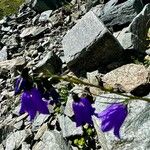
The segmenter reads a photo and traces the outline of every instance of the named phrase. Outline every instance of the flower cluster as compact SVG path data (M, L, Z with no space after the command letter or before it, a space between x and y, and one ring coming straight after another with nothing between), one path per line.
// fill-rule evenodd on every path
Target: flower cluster
M112 104L104 110L98 114L94 113L95 109L92 106L88 98L80 98L75 94L73 94L73 99L74 101L72 105L75 117L76 127L83 125L87 123L91 125L93 125L92 119L92 115L94 115L100 119L101 121L101 130L104 132L111 131L109 130L114 129L114 135L118 138L120 138L120 129L124 121L127 116L128 112L127 111L127 105L126 105L119 103L114 103Z
M20 112L18 113L22 114L26 112L28 113L30 117L30 121L32 121L35 117L37 112L44 114L49 114L48 104L52 104L52 106L55 102L56 106L59 102L60 98L59 94L48 80L47 78L39 79L41 80L36 81L36 88L32 79L29 75L28 72L29 71L26 67L25 69L23 69L22 73L19 78L16 79L14 90L15 88L15 95L20 94L23 90L23 92L21 96L21 105ZM76 123L76 127L82 126L86 124L93 125L92 116L95 115L101 122L101 129L104 133L113 129L113 131L114 135L118 138L120 138L120 129L128 113L127 109L127 105L120 103L114 103L109 106L104 110L101 112L97 114L95 112L95 108L93 108L92 103L94 102L91 96L85 95L82 97L78 97L78 95L74 93L72 93L73 100L72 107L74 114L74 120Z
M44 82L42 82L42 86L39 86L39 88L34 87L34 86L33 82L28 73L28 69L27 68L23 69L22 73L19 78L16 79L15 85L14 90L15 88L15 95L19 94L22 90L23 92L21 96L21 107L19 113L22 114L26 112L28 113L30 117L30 121L32 121L35 117L37 112L44 114L49 114L48 103L49 98L51 97L53 99L49 101L51 102L49 103L58 103L59 99L59 95L56 91L54 87L52 85L46 86L45 86ZM44 81L46 82L46 78Z

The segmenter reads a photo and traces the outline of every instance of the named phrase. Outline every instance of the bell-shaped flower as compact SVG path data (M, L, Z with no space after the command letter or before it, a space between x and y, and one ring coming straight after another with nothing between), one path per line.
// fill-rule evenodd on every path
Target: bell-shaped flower
M114 135L118 138L120 138L120 129L124 121L127 116L128 112L127 109L127 105L125 105L121 103L115 103L111 105L105 109L105 110L98 114L98 117L101 118L102 122L101 126L101 130L104 132L110 131L112 128L114 131Z
M28 113L30 117L30 121L34 119L36 115L37 112L44 114L49 114L48 105L47 107L48 103L44 101L43 101L39 91L35 88L32 88L32 89L28 91L24 91L21 97L21 105L20 112L18 113L22 114L26 112Z
M83 125L87 123L91 125L93 125L92 116L93 115L95 110L92 106L88 99L86 98L76 98L78 99L74 99L74 101L72 105L72 106L74 113L75 120L76 124L77 127Z

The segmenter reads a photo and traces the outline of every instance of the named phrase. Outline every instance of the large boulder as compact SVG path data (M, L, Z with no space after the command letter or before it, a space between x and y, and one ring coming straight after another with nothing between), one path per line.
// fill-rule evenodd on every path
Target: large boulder
M141 0L133 0L120 2L120 0L111 0L108 3L107 2L103 8L100 11L98 7L95 7L93 11L104 23L107 27L111 27L115 30L120 30L118 29L122 28L132 22L132 21L142 9L143 7Z
M127 64L112 71L108 73L102 77L102 80L105 88L112 88L120 90L126 92L131 92L136 90L134 89L137 89L136 93L141 94L147 92L147 94L149 93L150 89L147 87L150 87L149 84L149 74L147 70L143 65L131 64ZM142 88L139 88L140 87Z
M123 31L123 34L119 34L122 35L118 37L118 39L123 47L125 48L123 49L133 49L137 50L141 52L145 52L149 44L149 40L147 40L148 31L150 27L150 20L149 22L150 16L150 4L147 4L139 14L134 18L132 22L126 30L127 31Z
M145 150L149 149L149 145L150 141L149 137L150 131L149 125L150 127L150 106L148 102L146 102L138 100L131 100L128 105L128 115L120 130L121 137L121 141L115 138L114 134L113 136L113 131L110 131L103 134L101 134L100 127L100 122L98 118L97 123L99 126L99 132L97 128L97 132L98 131L100 135L99 138L99 142L102 143L107 146L109 150L125 150L129 149L136 150ZM116 94L102 94L96 98L95 104L96 112L100 112L107 108L109 104L107 104L108 101L108 103L121 102L125 97L120 96ZM106 102L106 103L102 103L102 102ZM149 98L150 96L150 95L148 96Z
M62 42L66 61L68 66L73 72L78 73L82 73L88 71L93 71L97 69L101 64L105 65L115 61L120 58L121 58L122 51L123 49L119 43L109 31L96 15L91 11L81 18L77 23L64 37Z

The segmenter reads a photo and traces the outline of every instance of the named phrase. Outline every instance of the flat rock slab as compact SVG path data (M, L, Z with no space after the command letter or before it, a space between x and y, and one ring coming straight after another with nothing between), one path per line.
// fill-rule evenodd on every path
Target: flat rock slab
M147 84L149 81L148 82L149 76L149 74L145 67L143 65L131 64L126 64L128 65L124 65L108 73L102 77L102 80L104 84L104 87L109 88L116 88L120 87L123 91L128 92L130 92L136 88L141 85Z
M73 70L72 71L76 72L89 71L93 71L97 69L100 65L101 64L108 64L112 62L120 57L122 53L122 49L123 49L119 43L95 14L91 11L87 13L77 22L77 23L64 37L62 42L65 56L65 59L69 68Z
M83 133L82 127L76 127L76 123L72 121L69 117L63 115L58 118L59 119L59 123L62 130L62 133L64 138L77 135L82 135Z

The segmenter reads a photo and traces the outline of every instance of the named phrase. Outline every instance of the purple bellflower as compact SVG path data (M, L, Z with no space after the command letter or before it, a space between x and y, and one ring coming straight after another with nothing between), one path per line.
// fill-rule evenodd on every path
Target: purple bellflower
M29 91L24 91L21 97L21 105L20 112L18 113L22 114L26 112L28 113L30 117L30 121L31 121L35 118L37 111L40 113L45 114L49 114L49 111L47 106L48 104L47 102L43 101L39 91L35 88L33 88Z
M19 113L22 114L26 112L28 113L30 117L30 121L32 121L35 117L37 112L44 114L49 114L48 106L48 103L42 100L42 98L41 94L39 90L33 87L33 83L31 79L28 74L28 69L26 68L22 71L22 75L16 80L15 87L15 95L20 93L23 89L23 92L21 98L21 107Z
M77 127L83 125L87 123L91 125L93 125L92 116L93 115L95 110L92 106L88 99L86 98L81 98L77 97L72 99L74 99L73 105L72 103L72 106L74 113L76 125Z
M120 139L120 129L124 121L127 116L128 112L127 109L127 105L126 105L119 103L115 103L111 105L105 109L105 110L98 114L98 117L101 118L102 122L101 126L101 130L104 132L111 131L109 130L114 129L114 135L118 138Z

